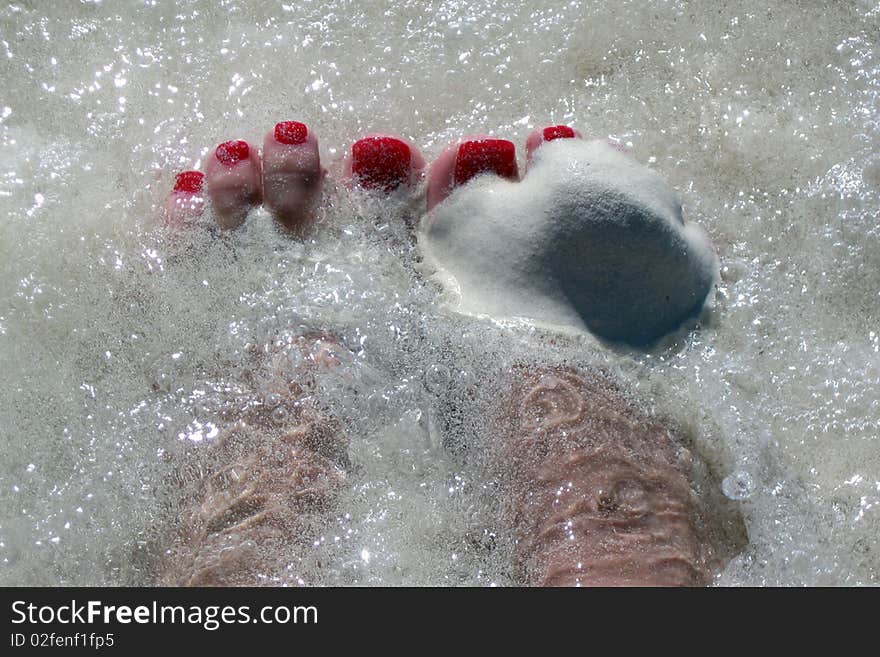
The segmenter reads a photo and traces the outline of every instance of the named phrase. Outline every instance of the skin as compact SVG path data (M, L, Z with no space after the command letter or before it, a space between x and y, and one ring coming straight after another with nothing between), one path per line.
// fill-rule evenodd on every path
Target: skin
M333 420L306 398L315 368L338 366L335 341L320 337L301 341L306 364L292 372L285 371L283 354L278 356L274 388L263 402L236 419L198 463L181 473L183 498L179 512L181 520L160 565L159 586L252 586L298 584L297 574L289 569L308 539L334 509L339 492L345 486L347 471L347 440Z
M218 227L222 230L233 230L243 225L251 211L261 204L271 213L277 224L299 239L307 236L317 216L327 171L321 165L318 138L310 129L302 143L290 144L277 141L274 128L265 135L261 150L248 143L249 156L234 163L220 161L216 151L207 158L204 189L199 192L170 191L163 204L164 223L172 232L184 228L203 212L206 202L211 207ZM408 139L383 133L371 133L362 138L391 138L406 144L410 151L408 187L416 186L421 180L426 164L420 152ZM352 173L352 156L349 151L342 162L342 180L348 188L355 186Z
M264 204L273 215L277 222L297 236L304 236L314 220L326 172L321 168L317 137L310 130L303 144L283 144L275 139L274 130L269 130L263 141L262 161Z
M666 428L639 417L616 386L600 373L546 368L521 372L500 406L500 431L494 436L498 474L505 488L505 516L515 538L514 563L519 583L534 586L704 586L712 580L713 552L701 529L703 509L689 482L690 454L673 442ZM254 586L298 583L290 566L333 511L347 477L347 441L334 421L315 406L298 403L308 389L308 370L303 370L293 376L306 384L281 384L287 377L278 375L278 405L263 405L237 419L212 449L209 458L188 474L179 529L165 555L160 584L179 586ZM338 364L323 340L314 351L321 367ZM287 421L281 426L271 418L278 407L286 409Z
M497 438L498 460L507 495L506 514L516 537L515 560L522 583L540 586L702 586L710 582L711 549L700 531L702 509L689 481L690 453L674 444L666 428L640 418L613 382L598 373L559 369L537 369L522 375L503 405L501 426L506 428Z
M377 138L392 138L401 141L409 147L411 153L409 186L415 186L421 180L426 166L426 162L419 150L411 141L405 138L387 133L369 133L364 135L363 139ZM342 178L347 187L351 187L355 185L353 178L352 169L353 162L350 149L345 155L342 162Z
M163 212L166 228L171 232L176 232L185 229L192 219L199 217L204 212L204 197L201 191L196 192L180 191L173 190L167 195L163 204Z
M242 225L251 209L262 202L262 181L261 164L257 149L253 144L249 144L249 157L232 164L227 164L220 161L215 152L207 160L205 181L207 198L214 212L219 228L228 230L236 228Z

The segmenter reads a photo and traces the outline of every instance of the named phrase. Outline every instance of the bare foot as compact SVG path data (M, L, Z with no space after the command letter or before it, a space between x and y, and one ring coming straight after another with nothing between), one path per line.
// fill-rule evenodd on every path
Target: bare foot
M332 508L346 479L347 441L334 421L304 391L309 387L315 368L339 366L339 344L324 336L304 336L300 345L307 364L292 375L282 354L275 366L275 387L260 405L237 419L184 478L185 498L178 528L164 557L160 582L167 585L251 585L297 583L297 574L290 570L306 542ZM262 151L242 140L225 141L216 148L206 167L206 174L192 170L180 173L163 206L167 226L179 230L210 205L220 229L231 230L243 224L251 210L262 202L280 225L298 237L307 233L315 217L326 172L321 166L317 138L303 123L289 121L278 123L265 137ZM343 164L343 183L382 193L417 185L426 163L413 144L393 135L373 134L354 142Z
M502 410L505 433L498 437L498 461L508 493L507 512L516 537L515 561L524 582L536 586L702 586L712 581L713 550L704 531L703 507L689 483L690 453L674 443L665 428L638 416L614 384L597 372L581 373L565 368L537 369L520 378Z
M304 338L292 348L302 349L305 363L294 372L284 371L283 355L277 359L276 381L272 390L221 434L215 445L183 474L184 496L177 528L164 555L159 584L179 586L244 586L300 584L300 573L294 568L311 535L320 529L346 481L348 443L337 424L311 400L305 398L313 369L338 365L339 346L331 338Z
M230 231L241 226L254 208L262 203L280 225L296 236L305 236L316 218L326 173L321 163L317 136L304 123L283 120L265 135L261 152L255 145L242 140L232 140L220 144L208 159L205 172L187 171L178 174L174 188L166 198L164 205L165 222L170 228L181 228L210 205L219 228ZM353 143L345 159L343 181L351 185L388 192L402 186L416 185L426 164L416 147L403 138L385 134L370 134Z

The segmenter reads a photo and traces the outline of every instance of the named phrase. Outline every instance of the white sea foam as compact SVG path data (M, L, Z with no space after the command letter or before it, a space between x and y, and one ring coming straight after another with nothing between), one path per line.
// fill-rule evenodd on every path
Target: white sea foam
M323 382L352 435L353 485L341 513L306 557L305 578L330 583L507 583L506 535L493 518L493 489L473 463L476 418L453 412L494 392L474 381L533 352L539 359L595 361L618 375L650 411L666 418L710 462L744 514L751 545L721 576L721 584L870 584L880 576L880 220L879 9L874 1L813 3L620 1L438 2L351 3L328 1L283 5L250 3L6 3L0 11L0 146L0 580L12 584L88 584L145 582L158 528L173 521L173 471L182 451L199 451L215 437L221 415L251 393L252 348L304 327L334 329L353 352L352 375ZM330 163L362 132L388 130L410 136L431 158L461 134L489 132L521 142L535 125L570 123L588 135L629 144L634 157L667 178L682 198L685 218L706 228L722 263L714 310L701 324L647 352L608 348L516 324L505 328L443 312L434 288L414 274L403 218L411 206L333 193L319 233L304 246L279 237L260 211L243 231L219 240L200 230L172 248L153 230L156 211L177 170L198 165L216 142L233 137L256 139L280 119L304 120L320 136L324 160Z
M423 219L419 242L429 262L458 297L454 308L471 315L501 318L521 317L545 326L589 331L605 339L641 346L650 345L700 312L718 275L718 261L704 231L694 223L684 225L679 199L665 180L605 141L556 140L537 150L526 177L517 183L485 175L453 193L435 212Z

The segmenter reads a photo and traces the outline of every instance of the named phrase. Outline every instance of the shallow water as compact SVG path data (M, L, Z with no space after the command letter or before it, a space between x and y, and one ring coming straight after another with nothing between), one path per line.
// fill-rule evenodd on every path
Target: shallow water
M240 402L253 348L303 328L334 330L354 353L351 376L321 381L353 435L354 484L344 507L300 567L309 583L507 584L506 535L494 518L491 485L455 446L474 432L466 419L441 434L443 410L484 391L473 384L482 366L503 366L538 349L544 360L574 359L604 364L629 384L648 410L671 421L720 475L726 494L739 498L751 544L719 577L719 584L873 584L880 578L880 102L880 6L874 2L491 2L419 2L400 2L182 3L11 3L0 9L0 134L5 156L0 163L0 579L5 584L116 584L149 582L159 529L174 520L168 480L180 458L216 438L219 412ZM255 138L280 119L303 119L319 134L328 163L364 131L392 130L410 137L431 157L462 132L490 132L522 141L534 125L566 122L591 135L617 139L670 180L682 194L686 216L707 228L722 258L722 284L699 326L646 353L610 349L589 340L556 340L523 327L499 327L447 315L436 303L437 292L410 271L404 217L410 206L333 193L319 233L304 246L281 239L261 212L241 232L216 241L203 230L170 247L155 228L156 211L177 170L197 166L219 139Z

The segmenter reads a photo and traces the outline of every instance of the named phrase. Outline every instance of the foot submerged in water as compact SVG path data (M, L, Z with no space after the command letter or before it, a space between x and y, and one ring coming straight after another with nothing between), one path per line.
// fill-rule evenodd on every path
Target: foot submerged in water
M713 282L718 261L701 229L683 222L677 196L662 179L607 142L588 142L566 125L533 131L527 140L525 174L522 178L513 142L481 135L449 145L434 161L427 175L426 210L417 236L429 268L453 278L462 295L457 309L465 313L523 317L542 323L588 330L603 338L641 346L649 344L700 311ZM537 369L516 385L504 405L509 431L495 438L507 466L509 521L517 542L515 558L523 583L545 585L701 585L711 581L711 547L701 532L701 506L691 490L685 450L678 449L662 426L639 420L612 386L593 385L590 374ZM345 480L342 465L294 432L280 437L284 459L269 466L262 453L280 438L257 423L242 440L240 429L219 449L218 473L202 480L183 540L164 581L182 583L244 583L281 581L267 573L281 569L291 550L283 537L302 530L298 523L330 502L304 507L288 504L296 489L317 480L329 501ZM307 235L319 204L326 173L321 164L317 138L303 123L285 120L265 136L262 151L241 139L222 143L215 151L205 171L180 173L165 205L168 226L181 228L210 204L219 229L234 230L262 202L279 225L295 236ZM418 190L426 162L412 143L394 135L372 134L354 142L344 159L341 183L380 194ZM251 484L226 481L228 468L248 473Z

